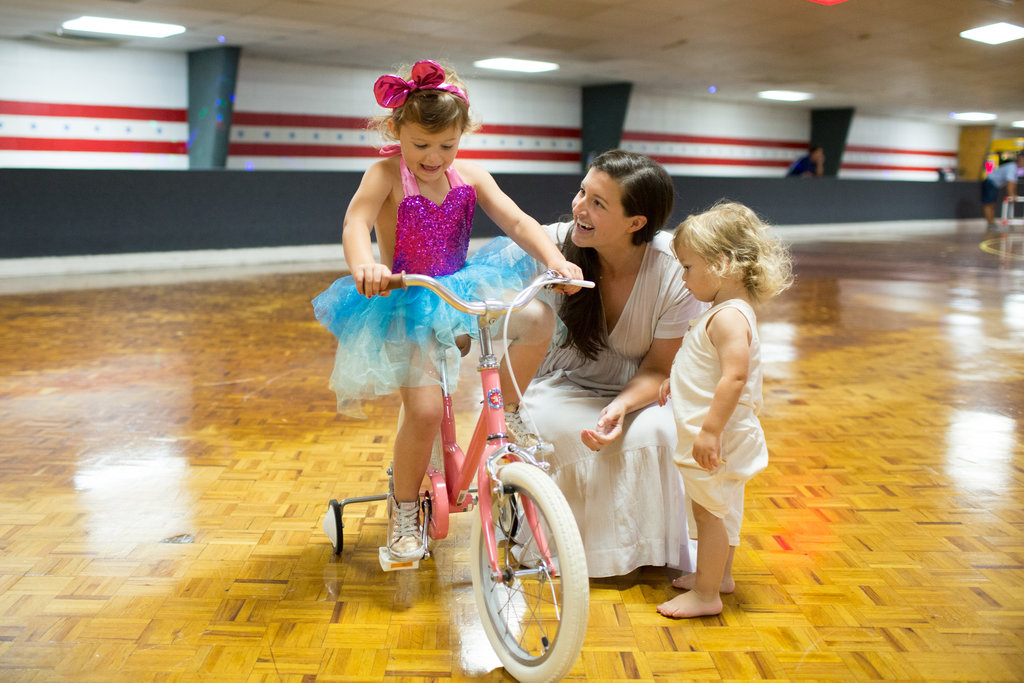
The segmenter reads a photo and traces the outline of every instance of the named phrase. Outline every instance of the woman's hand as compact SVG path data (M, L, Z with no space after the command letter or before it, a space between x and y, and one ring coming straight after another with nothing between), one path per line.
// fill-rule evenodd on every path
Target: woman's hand
M571 279L582 280L584 277L581 268L574 263L565 259L560 259L548 264L547 269L556 271L564 277ZM568 295L574 294L580 290L580 286L558 285L554 289Z
M368 298L376 295L387 296L389 292L387 285L392 272L388 267L378 263L371 263L357 266L352 269L352 276L358 292Z
M616 440L622 434L622 424L626 413L625 406L617 401L612 401L601 412L597 422L596 429L586 429L581 431L581 441L592 450L597 451Z

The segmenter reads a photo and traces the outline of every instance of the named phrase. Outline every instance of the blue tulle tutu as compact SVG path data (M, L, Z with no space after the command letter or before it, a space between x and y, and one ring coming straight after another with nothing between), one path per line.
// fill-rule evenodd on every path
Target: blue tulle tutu
M361 401L393 393L400 388L437 384L441 359L447 364L449 387L455 391L460 355L455 338L465 335L477 337L477 319L450 306L428 289L413 286L369 299L357 293L352 276L339 279L313 300L315 316L339 341L330 385L337 394L339 413L362 418ZM540 272L541 266L507 237L493 239L471 255L460 270L450 275L437 278L463 299L508 298L507 292L521 290Z

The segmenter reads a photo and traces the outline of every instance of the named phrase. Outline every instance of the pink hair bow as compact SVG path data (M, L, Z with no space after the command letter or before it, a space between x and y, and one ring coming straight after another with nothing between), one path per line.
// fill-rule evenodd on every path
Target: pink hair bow
M394 109L403 105L410 93L420 90L441 90L453 93L469 103L465 92L457 86L444 82L445 75L441 66L430 60L421 60L412 67L410 80L406 81L398 76L390 74L382 75L376 82L374 86L374 93L379 104L385 108Z

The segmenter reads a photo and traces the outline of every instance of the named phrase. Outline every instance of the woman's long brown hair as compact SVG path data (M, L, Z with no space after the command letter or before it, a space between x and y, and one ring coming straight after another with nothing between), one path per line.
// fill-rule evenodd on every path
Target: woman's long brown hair
M621 150L610 150L592 160L590 168L606 173L617 182L622 191L622 205L626 217L643 216L647 219L645 226L633 233L633 245L652 242L655 233L663 227L671 215L674 203L674 188L671 178L663 167L645 155ZM607 332L604 327L604 314L599 288L583 289L574 295L565 297L558 313L568 329L567 337L561 346L572 348L589 360L594 360L607 345ZM571 230L566 236L561 247L564 257L580 266L586 279L597 282L600 276L600 263L595 249L578 247L571 241Z

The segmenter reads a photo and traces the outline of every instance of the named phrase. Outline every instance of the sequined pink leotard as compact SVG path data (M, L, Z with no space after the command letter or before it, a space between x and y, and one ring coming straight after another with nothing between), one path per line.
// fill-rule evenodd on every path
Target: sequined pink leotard
M331 385L337 394L339 411L350 416L362 416L361 401L395 392L398 388L422 386L438 382L440 363L447 364L450 391L455 391L461 356L454 341L461 335L476 335L477 319L444 303L436 294L418 286L393 291L387 296L364 297L358 293L351 275L337 280L313 301L316 318L339 339ZM404 197L397 210L395 246L391 271L435 276L462 299L473 300L502 297L506 291L522 289L535 275L538 265L506 237L495 239L466 258L476 199L475 187L466 184L452 166L445 172L451 188L440 205L421 195L415 178L400 158Z
M396 242L392 271L439 276L450 275L465 265L476 199L475 187L465 183L452 165L445 172L451 188L440 206L420 194L416 179L403 160L399 158L404 197L397 210Z

